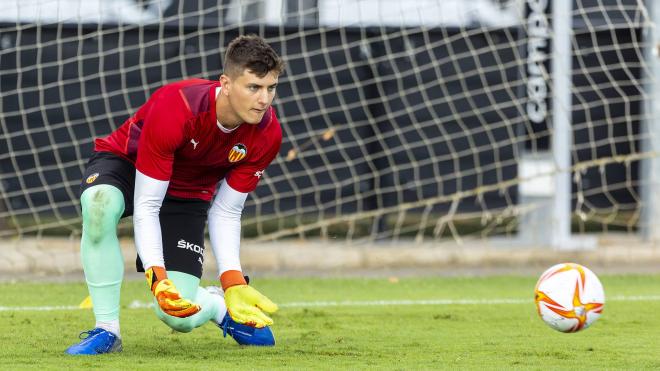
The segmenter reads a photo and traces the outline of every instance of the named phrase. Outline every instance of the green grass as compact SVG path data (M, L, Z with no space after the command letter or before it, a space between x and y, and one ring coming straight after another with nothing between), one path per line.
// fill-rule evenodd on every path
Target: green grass
M660 302L652 300L629 301L611 300L607 302L603 316L591 329L575 334L562 334L548 328L537 316L532 300L532 292L536 277L481 277L477 278L412 278L391 282L387 279L257 279L254 286L280 304L319 301L417 300L440 299L529 299L527 303L487 305L401 305L313 307L285 306L274 316L277 345L272 348L239 347L230 338L224 339L216 327L208 324L188 334L174 333L157 319L150 309L129 309L128 304L135 300L146 302L149 296L143 282L125 282L122 293L122 330L124 353L95 357L70 357L62 351L76 340L77 333L94 325L91 310L25 311L0 311L0 369L143 369L148 370L271 369L389 369L526 369L660 369L657 340L660 323ZM47 284L43 283L2 283L0 306L36 306L77 305L86 295L86 286L80 283ZM660 276L641 276L601 276L608 297L625 296L656 296L660 294Z

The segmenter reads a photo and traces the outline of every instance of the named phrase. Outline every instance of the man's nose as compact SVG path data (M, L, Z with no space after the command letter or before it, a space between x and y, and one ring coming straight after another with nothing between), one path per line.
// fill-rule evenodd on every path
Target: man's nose
M268 104L269 95L267 90L265 89L264 89L260 91L258 98L258 103L264 105Z

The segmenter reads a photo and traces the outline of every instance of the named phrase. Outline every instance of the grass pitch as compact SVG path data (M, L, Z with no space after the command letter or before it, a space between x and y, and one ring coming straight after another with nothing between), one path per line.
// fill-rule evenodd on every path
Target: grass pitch
M86 295L86 286L81 283L0 283L0 369L143 369L147 370L172 369L198 370L217 369L399 369L403 370L422 369L660 369L657 338L660 323L660 276L637 275L633 276L601 276L607 298L603 316L590 328L577 334L563 334L550 329L538 318L532 298L536 277L422 278L397 279L254 279L254 285L282 307L275 317L276 346L272 348L239 347L231 338L224 338L217 327L208 324L188 334L174 333L157 319L150 308L130 308L133 302L148 303L149 294L143 282L124 282L121 318L124 353L94 357L74 357L63 354L64 349L76 341L78 332L93 327L92 310L42 308L38 311L33 307L76 306Z

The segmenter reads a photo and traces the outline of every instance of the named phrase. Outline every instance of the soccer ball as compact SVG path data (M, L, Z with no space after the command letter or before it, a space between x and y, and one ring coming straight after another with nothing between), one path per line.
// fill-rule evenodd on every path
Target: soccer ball
M540 277L535 288L535 301L538 312L543 321L552 328L561 332L576 332L587 328L595 322L601 315L605 301L604 291L601 283L596 275L586 267L573 263L561 263L553 266L545 271Z

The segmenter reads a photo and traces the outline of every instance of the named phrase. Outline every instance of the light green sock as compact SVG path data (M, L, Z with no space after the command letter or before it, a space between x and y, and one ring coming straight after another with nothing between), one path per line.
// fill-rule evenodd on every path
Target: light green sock
M123 258L121 252L117 235L117 225L124 210L124 197L119 189L110 185L101 184L86 189L81 196L81 201L83 220L83 231L81 241L81 257L89 292L92 300L94 314L97 322L119 321L120 291L124 270Z
M206 289L199 287L200 279L192 275L176 271L167 271L168 277L174 284L182 296L200 305L201 311L187 318L179 318L165 314L160 308L154 299L155 311L159 319L173 329L180 332L189 332L215 318L219 312L226 312L223 298L217 295L210 294Z

